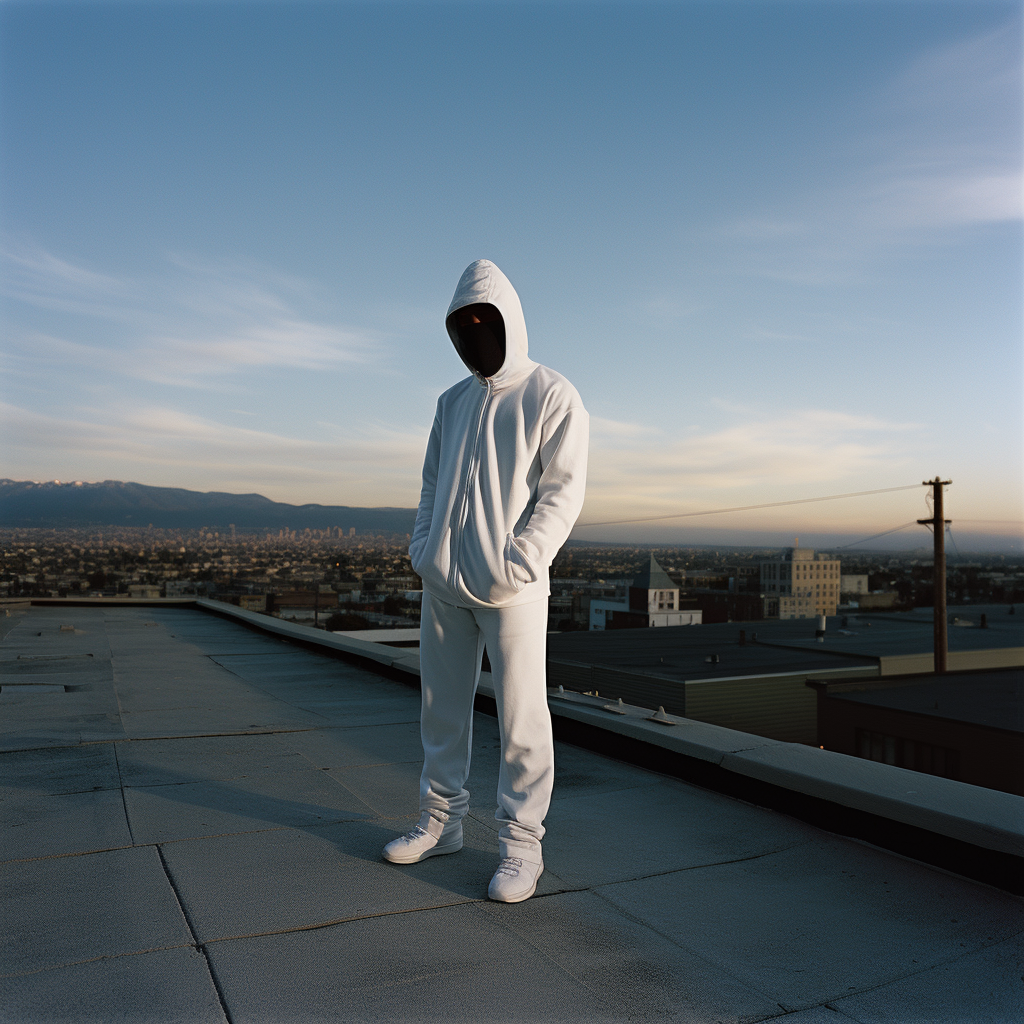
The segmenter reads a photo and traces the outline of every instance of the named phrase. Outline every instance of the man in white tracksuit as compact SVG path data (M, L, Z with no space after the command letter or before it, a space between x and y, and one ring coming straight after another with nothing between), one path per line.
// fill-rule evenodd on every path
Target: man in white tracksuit
M543 868L541 845L553 781L553 743L546 688L545 653L549 565L568 536L583 504L588 448L589 417L575 389L562 375L529 359L525 323L519 298L505 275L490 261L478 260L463 273L446 317L447 332L471 374L440 396L426 452L421 495L410 550L412 565L424 582L420 654L422 695L421 726L424 760L420 786L420 822L413 830L385 846L384 857L394 863L411 863L462 849L462 819L467 811L474 694L486 645L495 689L501 746L497 812L500 862L489 888L490 898L514 903L531 897Z

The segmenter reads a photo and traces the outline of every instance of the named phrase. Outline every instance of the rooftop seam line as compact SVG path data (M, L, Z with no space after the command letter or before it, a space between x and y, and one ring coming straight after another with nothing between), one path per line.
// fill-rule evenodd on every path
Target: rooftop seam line
M607 882L590 887L592 891L608 886L646 880L683 872L723 866L757 860L788 851L813 842L814 838L807 838L766 852L727 860L697 864L687 867L673 868L648 874L619 879L613 882Z
M158 847L175 843L203 841L210 839L247 835L256 835L267 832L297 830L295 826L283 825L265 828L223 833L167 839L129 845L106 847L62 853L47 854L33 857L19 857L0 860L0 865L75 858L122 850L143 849L153 846ZM346 818L324 822L324 827L349 821L362 820ZM400 820L414 815L382 817L380 820ZM318 823L310 827L321 827Z
M187 926L192 939L191 945L198 947L200 944L189 915L183 903L163 851L160 843L154 844L164 873L180 911Z
M228 1024L233 1024L231 1016L222 990L204 946L198 939L193 923L182 899L161 845L155 844L161 866L192 939L191 946L197 950L202 956L224 1017Z
M983 942L967 951L961 951L940 959L920 964L916 969L905 971L879 983L859 988L854 991L828 997L826 1001L789 1011L785 1014L801 1012L821 1006L826 1006L830 1009L835 1009L828 1004L851 997L878 990L949 964L956 963L981 951L1011 941L1020 936L1021 930L999 939ZM956 877L954 873L950 872L951 876ZM835 1011L842 1013L841 1009Z
M120 792L125 819L128 829L132 847L136 846L134 834L126 799L124 781L119 762L119 755L116 743L115 742L113 749L115 756L115 764L118 774Z
M233 1024L233 1018L230 1012L225 995L204 944L197 944L195 948L202 956L221 1009L227 1024Z
M10 858L0 861L0 864L9 864L28 863L40 861L66 859L89 856L102 853L133 849L140 849L152 844L141 844L98 848L94 849L51 854L29 857Z
M150 845L160 847L173 843L204 841L211 839L247 835L257 835L265 832L284 831L292 830L293 826L282 825L263 828L230 832L209 834L200 836L192 835L155 841L144 845Z
M70 749L90 745L114 744L127 742L140 743L184 739L241 737L260 735L284 735L307 732L314 732L325 727L319 726L306 728L253 730L206 733L191 733L154 736L125 736L113 738L104 738L57 745L47 744L36 747L20 747L8 749L0 749L0 753L9 753L42 750L57 750ZM346 726L332 726L339 728L350 728Z
M230 942L332 928L345 924L359 921L444 910L453 907L485 903L484 898L466 898L459 901L423 907L413 907L408 909L366 914L335 919L327 921L262 932L246 933L207 939L196 947L207 946L217 943Z
M112 953L89 958L52 964L30 970L4 974L0 974L0 979L27 977L48 972L86 964L146 955L157 952L176 949L194 948L193 943L179 943L170 945L153 947L139 950L133 950L121 953Z

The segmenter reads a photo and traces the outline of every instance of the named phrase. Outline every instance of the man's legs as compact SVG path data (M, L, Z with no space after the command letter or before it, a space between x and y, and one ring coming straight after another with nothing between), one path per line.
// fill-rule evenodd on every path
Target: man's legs
M392 863L411 864L436 855L458 852L463 846L462 820L468 808L469 794L464 785L469 774L472 734L473 700L479 678L483 638L471 612L441 602L424 591L421 618L420 666L421 672L421 735L424 757L420 786L420 821L412 830L384 846L383 856Z
M546 657L547 601L509 608L476 610L476 617L484 634L495 688L502 752L495 818L503 824L499 834L500 857L517 857L531 864L541 863L541 840L544 834L543 822L550 803L554 774L554 758L551 719L547 704Z
M545 685L547 601L505 609L468 609L451 606L424 593L421 620L421 735L424 753L420 792L421 819L416 829L385 847L385 858L400 863L411 863L439 853L454 852L462 846L461 820L468 809L469 794L464 785L469 775L472 735L473 701L479 679L481 656L486 642L494 684L502 751L495 816L502 826L499 832L500 863L488 891L492 899L514 903L531 897L543 868L541 845L554 777L553 738Z
M424 592L421 619L420 657L421 683L421 737L425 756L420 785L420 811L440 811L459 822L468 809L469 793L465 786L470 766L474 697L479 679L484 638L471 611L444 603Z

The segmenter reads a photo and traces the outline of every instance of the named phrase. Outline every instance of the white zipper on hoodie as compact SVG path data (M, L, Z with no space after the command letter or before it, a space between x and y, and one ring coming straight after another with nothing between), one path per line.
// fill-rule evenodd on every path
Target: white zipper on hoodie
M484 378L485 391L482 396L480 409L477 419L474 441L471 449L472 455L467 470L467 474L462 496L462 506L459 512L457 542L455 546L455 556L452 560L448 583L454 590L458 590L457 578L461 552L462 536L468 519L469 509L469 499L475 483L475 478L480 456L479 452L480 436L486 410L493 393L493 387L490 379Z

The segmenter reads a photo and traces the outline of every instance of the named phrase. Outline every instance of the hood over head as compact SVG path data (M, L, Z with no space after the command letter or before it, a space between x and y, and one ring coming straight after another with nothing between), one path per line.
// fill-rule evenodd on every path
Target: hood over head
M510 381L532 366L528 353L526 326L519 298L512 284L497 266L488 260L477 260L470 264L462 275L446 315L446 327L457 352L473 374L480 380L489 380L495 387ZM497 309L504 327L504 359L497 371L487 379L468 357L451 314L465 307L484 303ZM500 336L500 327L493 334ZM486 330L488 325L479 325Z

